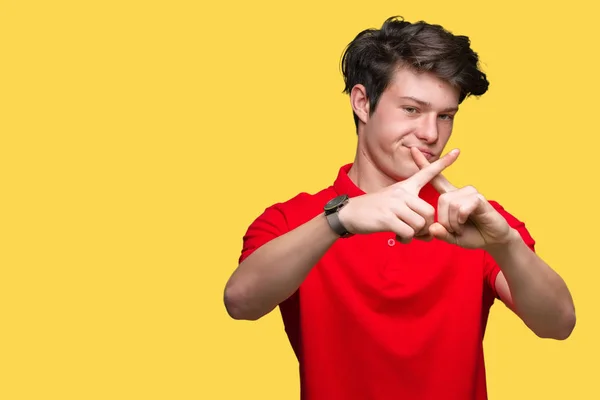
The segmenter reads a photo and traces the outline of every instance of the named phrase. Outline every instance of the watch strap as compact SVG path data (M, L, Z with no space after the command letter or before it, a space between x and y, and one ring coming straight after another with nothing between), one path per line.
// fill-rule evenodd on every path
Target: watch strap
M333 231L341 237L347 237L351 236L351 235L342 224L339 218L338 210L332 213L326 215L326 217L330 226Z

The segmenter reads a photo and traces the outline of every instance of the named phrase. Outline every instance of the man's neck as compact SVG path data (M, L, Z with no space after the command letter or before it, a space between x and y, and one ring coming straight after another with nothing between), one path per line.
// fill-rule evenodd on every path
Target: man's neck
M367 155L357 152L352 166L348 172L348 176L356 186L360 188L363 192L368 193L374 192L382 189L394 183L394 181L377 168Z

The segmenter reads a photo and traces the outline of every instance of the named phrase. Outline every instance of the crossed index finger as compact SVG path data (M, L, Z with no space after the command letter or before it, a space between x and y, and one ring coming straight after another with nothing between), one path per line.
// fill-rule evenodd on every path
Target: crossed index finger
M454 149L442 157L430 164L418 149L410 149L413 154L417 153L422 158L421 160L417 159L415 160L420 170L404 182L408 183L413 186L417 193L428 183L431 181L433 186L439 191L444 192L455 190L454 186L450 184L440 173L455 162L459 154L459 149ZM426 164L421 163L424 160Z
M432 186L441 194L457 190L457 188L453 185L440 173L435 177L431 181ZM431 165L424 155L419 150L415 148L411 148L411 153L415 162L420 169L426 168ZM453 151L458 151L457 149Z

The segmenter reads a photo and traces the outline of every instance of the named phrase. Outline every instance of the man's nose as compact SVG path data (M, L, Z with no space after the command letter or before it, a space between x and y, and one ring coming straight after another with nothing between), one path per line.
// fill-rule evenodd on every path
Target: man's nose
M437 119L436 115L430 116L429 115L422 119L421 124L416 132L416 136L421 140L427 143L435 143L438 138L438 128Z

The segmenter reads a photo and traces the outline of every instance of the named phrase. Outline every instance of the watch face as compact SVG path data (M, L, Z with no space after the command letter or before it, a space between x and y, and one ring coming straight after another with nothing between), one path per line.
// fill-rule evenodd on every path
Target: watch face
M327 211L333 210L335 209L346 200L348 199L348 195L342 195L334 198L327 203L324 208Z

